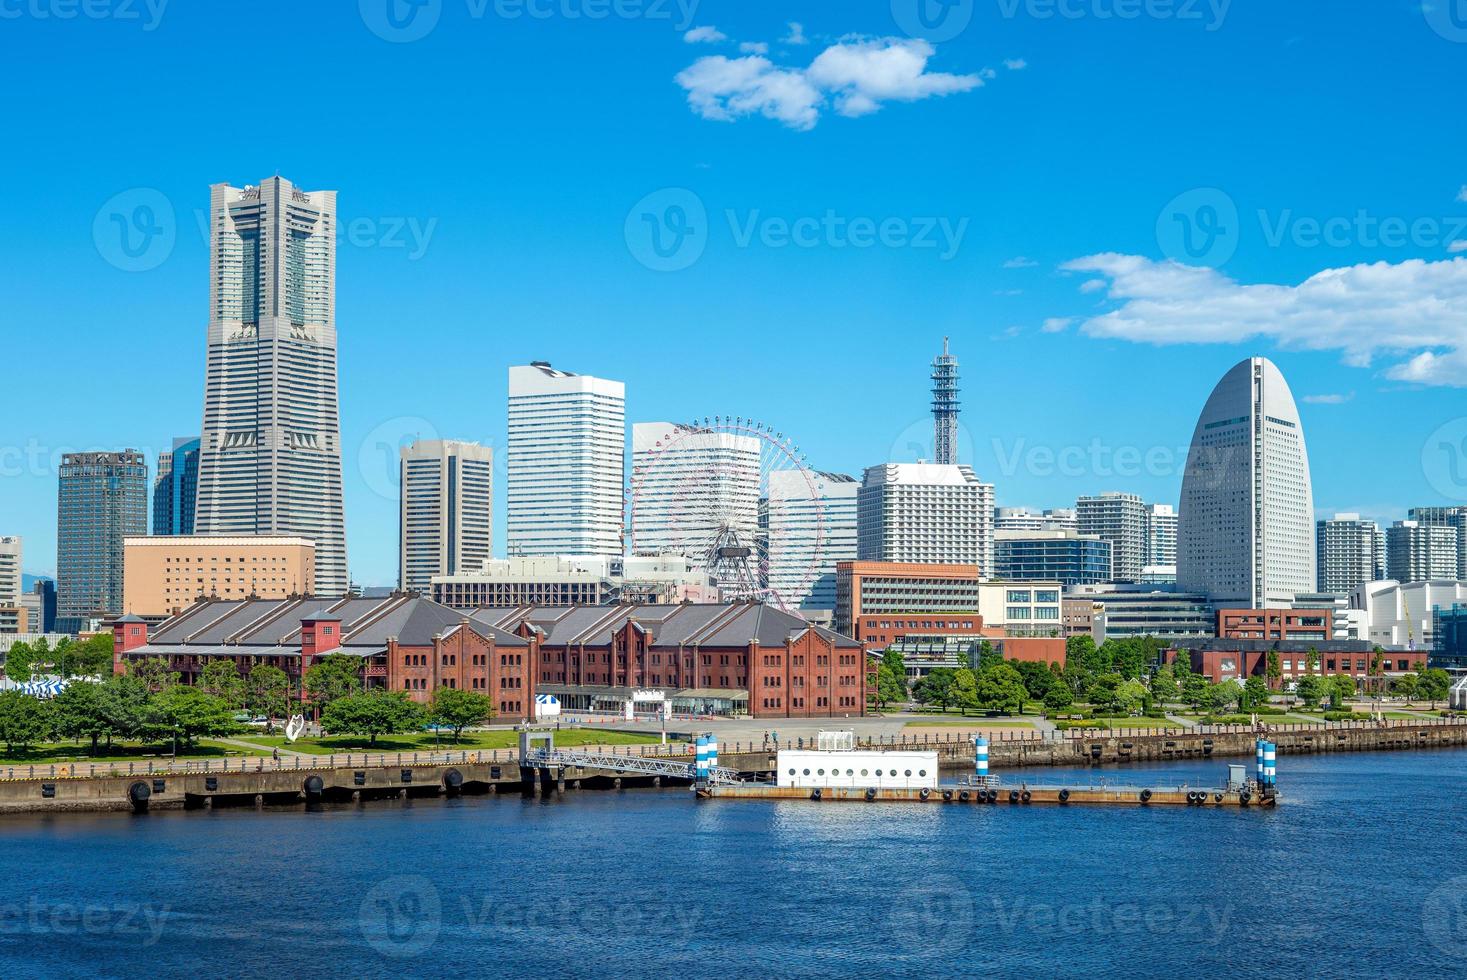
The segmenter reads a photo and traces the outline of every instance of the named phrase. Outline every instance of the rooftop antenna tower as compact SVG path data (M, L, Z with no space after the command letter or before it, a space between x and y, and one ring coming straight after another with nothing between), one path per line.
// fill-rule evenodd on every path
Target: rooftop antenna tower
M939 464L949 465L958 464L957 445L957 419L959 412L958 363L956 358L950 354L948 337L944 337L943 353L932 362L932 407L934 419L934 461Z

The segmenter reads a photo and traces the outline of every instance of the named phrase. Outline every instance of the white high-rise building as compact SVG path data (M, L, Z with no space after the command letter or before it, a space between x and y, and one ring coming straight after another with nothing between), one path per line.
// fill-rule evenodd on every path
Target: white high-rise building
M1307 447L1295 401L1284 377L1272 361L1256 356L1238 363L1221 379L1204 406L1193 435L1182 487L1178 549L1178 585L1182 590L1206 593L1212 601L1240 604L1244 608L1288 608L1297 593L1314 591L1316 582L1315 527Z
M768 524L769 588L790 608L808 611L836 609L836 563L857 559L857 498L861 484L849 475L829 473L807 474L801 471L778 471L769 475Z
M402 589L430 595L432 577L478 570L492 555L492 449L473 442L445 440L420 440L400 449L400 584Z
M1145 565L1149 567L1172 566L1176 565L1177 537L1179 525L1179 518L1175 508L1168 504L1148 504L1146 508L1146 554Z
M995 531L1075 531L1077 527L1077 512L1070 508L1045 509L1041 513L1022 507L996 507L994 519Z
M23 541L20 536L0 536L0 607L17 608L21 605Z
M206 385L194 533L205 535L303 536L316 542L316 592L327 597L345 594L349 586L343 504L337 373L337 336L334 318L335 284L336 192L304 192L278 176L253 186L212 185L210 221L210 299Z
M1140 582L1144 566L1148 565L1148 522L1147 507L1141 497L1130 493L1110 492L1097 495L1081 497L1077 500L1077 531L1083 535L1093 535L1112 544L1112 582Z
M994 485L981 482L969 466L920 463L890 463L867 468L858 495L858 559L863 560L941 564L975 564L983 578L994 574Z
M1467 507L1459 506L1451 506L1445 507L1435 506L1433 507L1414 507L1409 510L1407 517L1424 525L1445 526L1455 530L1457 539L1458 567L1456 577L1467 582Z
M1385 579L1385 541L1383 531L1376 522L1362 519L1357 513L1336 513L1332 519L1319 520L1316 525L1317 592L1344 596L1364 583Z
M567 555L622 555L625 460L625 387L623 383L557 370L544 361L509 368L508 425L506 491L506 552L511 556Z
M1458 542L1456 529L1450 526L1427 524L1412 520L1401 520L1393 523L1386 532L1387 574L1389 578L1402 583L1411 583L1438 580L1454 580L1458 578Z
M630 502L630 552L639 555L675 554L703 559L722 533L733 532L744 547L752 547L759 532L761 440L754 437L665 422L635 423L632 428L633 459Z

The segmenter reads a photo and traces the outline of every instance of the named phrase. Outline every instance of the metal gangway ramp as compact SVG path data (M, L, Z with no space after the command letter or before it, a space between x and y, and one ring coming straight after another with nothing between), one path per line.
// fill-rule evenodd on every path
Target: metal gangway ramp
M521 731L520 765L525 768L548 769L553 770L573 767L598 769L620 773L631 773L672 777L697 782L697 763L670 759L559 749L554 748L552 731ZM708 767L708 779L709 783L734 784L742 781L738 770L718 767ZM545 748L535 747L542 742Z

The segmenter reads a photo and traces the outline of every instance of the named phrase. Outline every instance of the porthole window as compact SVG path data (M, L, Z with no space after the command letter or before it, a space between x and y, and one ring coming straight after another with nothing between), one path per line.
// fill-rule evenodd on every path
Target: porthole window
M868 774L868 770L866 769L862 769L861 772L861 776L865 778Z
M794 768L790 768L788 773L791 777L792 776L796 775L796 771Z
M854 770L848 768L847 772L847 776L849 777L853 777L854 775Z
M823 768L817 770L817 774L822 777L825 775L825 771Z
M919 776L924 777L926 776L926 771L924 770L919 770Z
M881 777L883 773L882 770L878 769L875 773L876 777Z
M912 774L911 770L905 770L905 776L909 778Z
M811 771L807 768L803 770L803 775L805 776L809 776Z

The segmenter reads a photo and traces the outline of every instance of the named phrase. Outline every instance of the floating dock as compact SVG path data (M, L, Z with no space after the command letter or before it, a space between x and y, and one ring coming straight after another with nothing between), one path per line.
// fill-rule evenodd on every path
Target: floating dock
M1139 806L1162 805L1217 807L1274 807L1278 801L1277 793L1255 785L1240 789L1157 788L1141 787L991 786L987 787L963 785L916 789L877 788L791 787L745 783L736 785L711 785L698 787L697 794L700 799L769 800L806 800L818 802L885 802L1016 806L1031 805L1122 805Z

